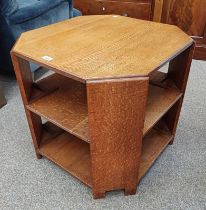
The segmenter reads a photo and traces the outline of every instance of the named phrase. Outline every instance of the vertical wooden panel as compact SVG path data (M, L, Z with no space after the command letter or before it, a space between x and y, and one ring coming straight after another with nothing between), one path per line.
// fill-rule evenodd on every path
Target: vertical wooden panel
M31 112L25 108L25 110L29 126L31 133L34 146L37 157L39 160L42 157L39 152L39 148L41 139L42 131L42 122L41 117L36 114L32 112Z
M18 57L13 54L12 55L12 60L15 72L19 86L23 101L26 105L29 103L30 95L31 95L33 79L32 78L32 74L30 70L29 62Z
M181 109L183 101L183 97L178 101L176 103L169 111L165 116L165 118L164 116L167 125L173 136L175 135L178 122ZM172 141L173 143L173 140Z
M32 91L33 82L32 75L29 64L29 62L20 58L16 56L12 53L12 60L14 67L15 72L19 86L22 98L24 105L27 118L31 133L37 157L37 158L41 158L41 156L39 153L39 146L41 137L42 125L41 117L29 111L26 107L29 103L30 98Z
M138 79L126 79L118 80L96 81L87 82L87 92L89 123L89 128L91 143L92 174L93 176L93 194L95 198L104 197L106 191L118 189L125 189L125 194L135 194L138 181L138 170L140 162L140 159L144 121L144 117L148 87L148 78L142 78Z
M192 60L194 51L195 44L193 43L194 44L184 51L170 62L168 72L168 76L174 81L176 85L180 90L182 92L184 92L185 91L188 78Z
M190 69L193 55L194 51L195 45L194 43L192 46L187 49L174 59L170 62L168 73L168 75L175 83L180 90L180 91L184 93L186 88L187 83ZM178 122L181 109L183 101L184 95L183 96L168 112L165 116L164 118L166 122L168 127L173 135L175 135ZM171 144L174 141L172 140Z

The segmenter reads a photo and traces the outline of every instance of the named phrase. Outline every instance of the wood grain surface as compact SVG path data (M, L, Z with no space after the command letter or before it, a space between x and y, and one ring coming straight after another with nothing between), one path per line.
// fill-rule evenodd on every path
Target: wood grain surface
M47 88L57 89L48 94L43 97L37 98L27 105L27 109L43 117L72 134L86 141L89 141L88 132L88 123L85 124L84 122L87 122L88 114L87 108L86 87L84 84L60 75L54 74L36 83L36 87L40 86L42 87L47 85Z
M41 144L39 149L41 154L49 159L78 179L87 185L92 188L91 158L89 145L82 142L77 138L63 131L61 133L60 130L55 132L50 129L52 125L48 125L49 128L43 130ZM141 157L138 180L140 181L161 153L164 150L171 140L173 136L169 133L165 133L154 129L152 129L144 138L142 142Z
M178 87L181 92L185 92L188 79L191 65L194 52L195 44L193 43L190 47L180 54L174 59L170 62L168 72L168 76L175 84Z
M64 169L72 175L77 178L90 187L92 187L91 166L89 145L88 144L65 132L61 133L61 134L53 138L48 138L50 137L50 133L48 133L45 129L42 135L42 141L39 149L41 154L49 159Z
M144 116L148 86L148 79L144 78L138 79L113 80L103 81L95 81L87 83L88 110L89 124L91 155L92 166L93 188L93 192L94 198L104 197L106 191L121 189L125 189L125 194L136 194L138 172L140 161L140 155L142 140L144 121Z
M176 85L183 94L183 97L175 104L174 105L164 117L164 118L167 123L167 125L173 135L175 135L178 122L181 110L185 92L189 75L192 60L194 52L195 47L195 43L193 45L183 52L178 56L171 62L170 63L168 73L168 77L172 80L173 80Z
M26 107L29 103L32 92L32 86L33 82L32 78L32 74L29 66L29 62L21 58L17 57L13 54L12 55L12 59L15 70L16 77L18 82L22 98L24 105L25 111L27 118L28 123L31 133L34 146L37 157L37 158L41 158L41 156L39 153L39 147L41 139L42 129L42 124L41 117L34 113L29 111Z
M170 88L161 88L153 85L151 86L150 86L148 99L146 108L145 117L144 128L143 133L146 134L161 118L175 103L176 102L181 98L182 94L181 92L176 89Z
M29 110L45 118L63 129L85 141L90 142L88 119L86 89L85 85L65 77L55 74L39 81L36 85L37 87L39 86L43 87L47 86L48 94L43 97L37 98L30 103L27 107ZM164 82L160 83L163 87L157 85L149 85L149 92L148 96L147 101L143 134L144 136L157 122L170 108L182 95L182 94L174 85L170 80L170 86L166 84L168 80L164 80ZM164 79L165 77L163 73L157 72L156 75L160 74ZM52 90L56 88L56 90L49 93L49 87ZM36 90L34 93L36 94ZM154 84L154 78L153 81Z
M76 18L23 34L12 51L12 58L24 105L37 157L45 156L92 188L94 198L104 197L107 191L123 189L126 195L135 194L139 181L165 148L174 138L187 82L194 49L193 41L176 27L115 16L95 16ZM29 66L29 61L33 61L58 73L34 83ZM154 74L166 61L170 61L169 69L167 74L158 73ZM42 56L49 56L53 58L49 61L43 61ZM49 122L43 125L41 117L46 118Z
M145 174L153 164L155 161L166 147L169 143L173 137L171 134L167 133L163 133L163 132L153 129L144 137L142 145L141 157L141 161L139 171L139 175L138 179L140 182L140 180Z
M119 16L111 16L113 15L103 16L88 16L80 17L65 21L35 30L29 32L23 33L13 49L14 53L26 59L33 60L34 62L47 67L59 73L85 83L86 80L108 78L134 77L147 75L161 66L180 52L192 44L192 39L175 26L166 25L162 24ZM52 60L48 61L42 58L48 55Z

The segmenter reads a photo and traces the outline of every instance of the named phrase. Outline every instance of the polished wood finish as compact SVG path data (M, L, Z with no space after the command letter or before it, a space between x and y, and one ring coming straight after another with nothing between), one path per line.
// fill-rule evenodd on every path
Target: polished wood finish
M38 82L35 86L37 87L42 86L46 86L52 89L43 97L37 97L26 107L31 111L37 114L60 127L70 133L88 142L89 142L88 129L88 116L87 105L86 90L86 86L81 83L62 76L57 74L54 74Z
M7 101L6 103L6 98L5 97L2 89L1 88L0 86L0 108L2 108L5 104L6 106Z
M139 171L139 175L138 180L140 181L146 173L166 147L171 141L173 138L173 137L169 132L165 132L159 131L155 129L152 129L144 138L142 142L141 158Z
M160 87L157 85L150 85L149 92L146 109L145 116L145 120L143 133L146 134L162 117L182 96L182 94L178 89L170 84L171 85L165 85L164 87ZM165 84L166 81L165 80L163 84Z
M42 129L41 124L41 117L32 112L29 111L26 107L29 103L31 95L32 89L32 82L33 84L32 74L29 66L29 62L28 61L16 56L16 55L12 53L12 60L14 67L16 76L19 86L22 98L24 105L27 118L32 137L35 150L37 157L37 158L41 158L41 156L38 150L41 138Z
M176 27L167 25L118 16L86 16L76 18L69 20L43 28L26 33L19 39L18 44L13 48L13 52L26 59L30 59L39 64L52 69L57 72L68 77L78 80L85 83L89 80L98 79L146 76L163 65L182 51L189 47L193 42L193 40ZM41 58L46 55L54 59L50 61ZM171 38L172 33L175 38ZM149 56L150 62L147 61ZM47 34L51 35L48 38Z
M172 79L181 92L184 93L186 89L187 81L188 81L189 73L191 65L191 61L193 57L195 46L195 44L192 45L192 46L178 56L171 62L170 63L168 73L168 77ZM164 117L168 127L173 135L176 133L176 130L180 113L183 101L184 95L183 96L172 108L172 109L168 111L168 112ZM172 140L171 144L173 142Z
M50 124L48 128L44 127L40 149L40 153L75 177L93 189L92 181L91 160L90 153L90 149L89 145L83 142L77 138L63 131L57 132L53 131ZM150 133L145 136L142 142L141 151L141 159L139 169L139 174L137 178L136 182L141 180L152 165L169 143L173 137L169 132L163 132L156 129L152 129Z
M162 22L171 24L176 25L179 27L189 35L193 37L193 38L196 42L196 46L194 56L195 59L206 60L206 1L204 0L164 0L162 15Z
M125 195L135 194L138 183L161 153L174 138L191 64L194 47L192 39L180 31L177 27L118 16L95 16L91 17L82 17L56 24L30 32L24 33L16 44L11 53L35 148L37 157L45 156L75 177L92 188L94 198L104 197L107 191L121 189L125 191ZM29 66L29 60L56 72L54 74L37 82L33 82ZM168 73L160 73L159 68L169 62ZM129 29L125 34L120 32L125 28ZM45 61L42 56L47 56Z
M37 114L60 127L70 133L74 135L87 142L90 142L88 120L88 116L86 94L86 89L85 85L57 74L55 74L39 81L34 87L43 87L47 86L47 91L46 89L45 93L40 94L38 98L35 90L33 93L35 96L31 95L32 102L26 107L31 111ZM144 136L176 102L182 95L182 94L176 87L172 81L165 80L161 85L156 83L154 76L153 74L150 81L148 97L146 107L143 134ZM165 79L165 74L160 72L156 72L156 77L159 75ZM48 91L50 87L51 91ZM42 94L45 96L42 98Z
M55 132L51 136L52 131L51 130L53 129L44 129L44 131L42 135L42 139L41 144L39 149L41 154L57 164L65 170L75 177L79 179L90 187L92 187L91 167L90 150L89 146L87 143L80 140L72 135L68 134L68 133L63 131L63 132L56 134Z
M82 11L83 15L98 15L113 14L136 18L147 20L152 20L154 9L154 0L75 0L74 3L75 8L77 8L81 11Z
M168 73L168 77L172 80L173 80L178 89L182 92L185 92L186 87L189 74L189 71L191 66L191 62L189 62L193 57L194 52L195 44L193 44L187 49L170 62L169 67Z
M93 193L95 198L99 197L99 193L103 194L107 191L118 189L124 189L126 194L132 194L136 192L138 170L140 162L139 159L139 155L141 151L141 141L143 133L145 108L148 89L148 78L141 78L136 79L109 80L93 81L87 82L88 109L89 125L90 130L89 130L91 141L91 153L93 182Z

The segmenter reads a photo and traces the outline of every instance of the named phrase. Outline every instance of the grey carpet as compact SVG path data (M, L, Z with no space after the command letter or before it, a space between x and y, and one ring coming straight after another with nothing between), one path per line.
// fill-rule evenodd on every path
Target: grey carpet
M91 209L115 209L119 210L134 209L142 210L155 209L167 209L206 210L206 108L206 62L198 61L194 61L192 67L187 90L174 144L168 147L147 174L139 186L137 195L125 197L121 191L108 193L106 199L96 200L92 199L91 190L52 163L45 159L37 160L35 156L30 135L16 81L1 81L0 84L4 89L6 96L8 100L8 104L0 110L0 209L70 209L74 210Z

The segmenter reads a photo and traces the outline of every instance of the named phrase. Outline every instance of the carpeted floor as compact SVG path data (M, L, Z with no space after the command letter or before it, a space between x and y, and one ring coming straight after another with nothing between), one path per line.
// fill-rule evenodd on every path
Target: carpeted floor
M8 81L8 79L1 78L0 86L3 86L6 96L8 100L8 104L0 110L0 209L66 209L79 210L86 209L90 210L103 209L109 210L113 209L117 210L136 209L141 210L160 209L177 210L181 209L190 210L206 210L206 62L198 61L193 61L192 67L187 90L174 144L168 147L151 169L142 181L139 187L137 195L125 197L121 191L108 193L106 199L96 200L92 199L91 190L52 163L45 159L37 160L35 156L30 135L16 81Z

